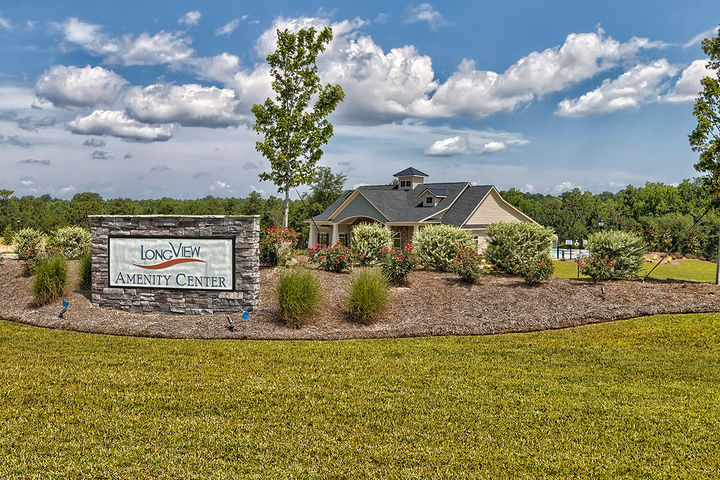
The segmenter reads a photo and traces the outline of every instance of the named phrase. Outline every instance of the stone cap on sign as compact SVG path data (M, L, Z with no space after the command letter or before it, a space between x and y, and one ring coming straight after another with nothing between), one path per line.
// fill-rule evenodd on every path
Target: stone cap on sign
M199 219L208 218L237 218L241 219L246 218L260 218L260 215L171 215L167 214L149 215L134 215L128 214L126 215L88 215L89 218L195 218Z

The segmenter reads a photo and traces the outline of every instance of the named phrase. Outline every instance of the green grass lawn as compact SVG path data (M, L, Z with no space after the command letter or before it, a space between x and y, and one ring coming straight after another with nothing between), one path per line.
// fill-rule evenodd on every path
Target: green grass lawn
M671 265L661 264L651 274L650 278L661 279L671 279L704 282L714 282L716 265L714 262L703 261L691 259L681 259L679 265ZM574 262L562 261L555 261L555 269L554 276L565 278L577 278L577 266ZM644 263L642 273L643 276L652 269L656 262L651 263ZM581 278L587 278L587 277L581 274Z
M199 341L114 337L58 331L0 322L0 478L148 478L199 479L236 478L716 478L720 467L720 314L652 317L556 331L492 336L317 342Z

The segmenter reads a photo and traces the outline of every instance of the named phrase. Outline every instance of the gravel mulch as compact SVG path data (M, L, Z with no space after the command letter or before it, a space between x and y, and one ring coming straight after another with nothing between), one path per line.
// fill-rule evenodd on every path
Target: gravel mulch
M21 276L21 267L15 260L0 260L0 318L44 327L105 334L176 338L215 339L220 338L333 340L338 339L404 337L443 335L473 335L546 330L655 314L671 313L720 312L720 288L710 284L656 281L618 281L594 284L590 281L554 278L539 286L528 286L521 279L502 275L489 275L471 287L459 283L453 274L417 270L409 275L409 287L392 287L390 307L373 325L360 325L345 313L346 293L352 275L317 271L323 286L323 304L307 326L297 329L286 327L277 320L274 297L279 269L262 269L261 274L261 307L244 322L238 314L232 316L236 327L234 332L228 331L226 314L194 316L158 314L136 314L93 307L86 292L79 291L76 265L71 265L71 276L65 298L71 302L64 319L58 318L59 302L41 307L34 305L31 293L31 279Z

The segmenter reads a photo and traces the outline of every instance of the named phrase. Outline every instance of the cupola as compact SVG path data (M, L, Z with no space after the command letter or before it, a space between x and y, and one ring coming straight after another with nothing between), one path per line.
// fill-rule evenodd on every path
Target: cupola
M398 181L398 188L402 190L411 190L415 188L415 187L424 183L424 178L429 176L428 175L412 167L409 167L393 175Z

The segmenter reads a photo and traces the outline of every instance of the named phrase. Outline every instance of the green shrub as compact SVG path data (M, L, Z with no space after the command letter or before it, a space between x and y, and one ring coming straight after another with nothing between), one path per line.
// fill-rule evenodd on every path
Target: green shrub
M296 268L283 271L280 275L277 288L278 314L285 324L298 328L307 323L309 317L317 308L321 298L320 284L313 272L305 269Z
M10 225L7 225L3 231L3 243L6 245L11 245L13 242L14 233Z
M402 285L406 283L406 275L416 268L417 261L413 245L406 245L401 249L383 247L383 255L380 262L382 274L391 282L396 285Z
M514 275L520 276L530 283L538 283L552 276L554 266L550 253L553 243L553 233L552 229L528 222L502 222L492 224L487 228L488 244L485 254L486 260L491 263L496 270Z
M383 255L383 248L389 249L393 246L392 233L390 228L378 223L362 223L353 227L352 232L351 245L352 251L358 255L361 263L364 265L374 265L379 264Z
M352 270L357 256L347 247L338 242L332 246L318 246L314 255L315 261L322 270L339 273L345 270Z
M532 255L518 254L512 258L513 268L525 281L531 284L535 284L543 282L553 275L555 265L552 256L548 253L541 253L536 255Z
M79 259L79 267L82 285L83 288L89 288L91 284L92 257L90 251L87 251L81 255Z
M477 244L469 232L453 226L445 225L430 225L419 230L413 237L413 245L418 256L419 262L424 265L442 271L452 271L457 251L470 247L477 248Z
M90 232L84 228L76 226L70 226L57 229L50 238L48 245L57 249L58 253L68 259L77 259L90 248L91 238Z
M463 282L471 284L476 282L482 275L486 273L489 267L485 262L482 254L478 252L476 248L471 246L458 250L454 259L454 270L460 277Z
M641 269L646 248L643 238L629 232L611 230L592 234L588 238L588 249L590 253L588 257L578 260L581 271L595 280L620 279L637 277Z
M292 229L288 228L278 228L273 226L261 231L259 247L260 263L267 266L277 266L275 265L287 266L292 258L299 236L299 234ZM287 248L280 249L282 244L287 244ZM277 255L280 250L280 257Z
M25 275L31 275L35 273L35 270L41 259L45 258L46 250L45 242L46 238L45 234L37 230L30 228L24 228L15 233L13 240L16 246L16 252L23 265Z
M380 312L385 308L388 302L389 292L389 287L386 279L379 270L372 269L363 269L355 275L351 283L349 291L348 309L353 316L363 323L371 323L377 315Z
M64 257L57 255L53 255L42 260L37 266L33 286L33 292L35 299L38 304L45 304L61 296L64 290L67 279L67 262Z

